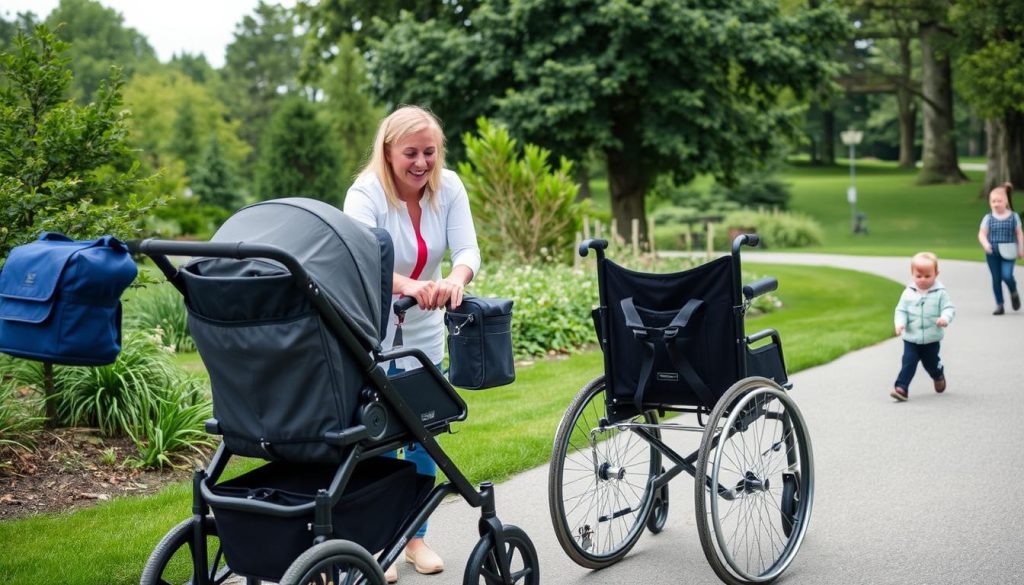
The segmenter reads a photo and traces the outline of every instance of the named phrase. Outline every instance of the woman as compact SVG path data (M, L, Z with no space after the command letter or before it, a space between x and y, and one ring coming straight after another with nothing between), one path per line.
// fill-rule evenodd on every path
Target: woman
M1013 273L1015 262L1018 257L1024 257L1024 232L1021 225L1021 219L1013 209L1012 200L1012 185L1008 182L992 189L989 195L990 212L982 218L978 235L978 239L985 253L992 280L992 285L996 303L993 315L1001 315L1005 313L1003 290L1003 283L1007 285L1013 310L1020 310L1021 303Z
M388 116L379 125L370 160L346 195L343 211L366 225L386 229L393 239L395 252L393 301L402 296L415 297L418 305L407 312L402 326L403 346L418 348L439 367L443 357L444 345L443 314L437 310L450 303L453 308L461 304L465 287L479 269L480 254L466 190L456 174L444 168L444 136L438 121L430 112L415 106L403 106ZM421 574L440 573L444 567L442 559L423 542L427 527L425 523L405 547L405 557ZM420 444L405 447L405 458L414 462L420 474L436 476L436 465ZM403 358L390 365L389 376L421 365L414 358ZM392 347L395 331L395 316L391 313L383 347ZM441 277L441 260L450 249L452 269L446 277ZM397 567L393 565L385 572L389 583L397 582Z

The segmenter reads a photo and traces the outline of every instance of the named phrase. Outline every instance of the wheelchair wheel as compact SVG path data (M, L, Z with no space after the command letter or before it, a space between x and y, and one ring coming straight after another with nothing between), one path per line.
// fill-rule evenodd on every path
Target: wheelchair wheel
M143 570L140 580L140 585L192 584L195 580L192 552L194 519L190 518L180 523L169 531L153 550ZM208 536L207 547L208 569L207 578L211 583L219 584L224 582L234 574L226 564L217 535L217 529L213 517L208 516L204 519Z
M647 528L653 534L657 534L662 531L667 521L669 508L669 486L666 484L656 492L650 513L647 519ZM664 467L662 467L660 473L665 473Z
M792 563L806 533L813 500L813 460L810 439L801 413L787 393L770 379L751 377L738 382L727 391L713 409L703 435L696 467L695 498L697 524L702 548L709 563L722 581L734 585L772 582Z
M510 583L514 585L540 585L539 560L534 545L525 532L516 526L507 524L502 526L505 541L506 569L511 577ZM468 561L463 581L464 585L505 585L499 569L499 560L492 536L488 535L481 538L473 550Z
M329 540L309 548L293 561L280 581L280 585L385 585L386 581L382 570L374 558L362 547L354 542L342 540Z
M579 391L562 418L555 436L548 485L549 512L559 544L572 560L583 567L599 569L617 562L633 547L641 535L651 512L654 498L650 480L661 468L660 453L636 433L611 426L600 429L600 421L606 417L605 394L605 378L601 375ZM656 425L658 419L654 413L648 412L627 422Z

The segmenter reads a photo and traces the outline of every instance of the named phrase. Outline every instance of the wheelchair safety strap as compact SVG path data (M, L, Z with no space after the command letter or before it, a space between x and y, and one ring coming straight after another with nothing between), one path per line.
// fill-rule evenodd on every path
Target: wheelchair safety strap
M649 385L655 357L655 341L663 344L670 359L677 370L697 396L707 407L712 408L715 403L710 388L704 383L682 351L685 343L691 339L703 315L704 303L699 299L690 299L679 311L666 327L649 327L644 324L634 305L633 298L629 297L621 300L620 304L625 318L626 325L633 333L635 338L642 343L645 353L636 390L634 396L634 404L639 412L643 411L642 405L644 393Z

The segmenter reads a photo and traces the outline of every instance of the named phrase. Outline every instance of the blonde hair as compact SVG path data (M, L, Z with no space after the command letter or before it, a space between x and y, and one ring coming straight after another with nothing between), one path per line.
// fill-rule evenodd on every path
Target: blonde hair
M436 134L437 142L436 162L428 178L424 195L433 208L437 206L436 198L432 196L440 190L445 157L445 138L438 119L431 112L418 106L409 105L400 107L381 121L379 125L370 159L360 174L373 173L378 177L390 206L399 207L400 201L392 169L387 156L393 144L410 135L428 129Z
M932 265L937 273L938 271L938 258L934 253L928 252L919 252L912 257L911 264L911 268L928 264Z

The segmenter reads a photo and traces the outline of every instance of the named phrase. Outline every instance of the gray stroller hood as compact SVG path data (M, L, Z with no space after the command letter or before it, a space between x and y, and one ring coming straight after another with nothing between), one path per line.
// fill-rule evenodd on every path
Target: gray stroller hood
M274 245L294 256L316 282L334 307L347 317L370 347L379 348L380 339L382 274L380 245L376 237L364 226L335 207L318 200L294 197L265 201L245 207L230 217L211 238L211 242L242 242Z

